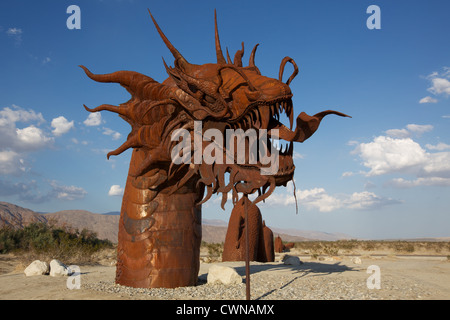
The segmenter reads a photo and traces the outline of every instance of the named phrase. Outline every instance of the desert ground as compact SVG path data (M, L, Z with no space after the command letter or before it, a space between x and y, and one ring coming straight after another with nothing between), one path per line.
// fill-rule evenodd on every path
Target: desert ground
M315 257L299 254L294 251L288 254L299 256L303 264L295 266L281 263L282 254L277 254L275 262L265 263L251 262L251 299L258 300L413 300L450 299L450 259L443 255L357 255L325 256ZM245 262L201 262L198 286L172 289L138 289L125 287L114 284L115 270L114 261L106 259L96 264L80 265L80 289L69 289L67 284L69 277L34 276L26 277L23 271L25 266L19 257L9 254L0 255L0 300L7 300L145 300L206 300L245 299ZM209 267L214 264L232 266L244 279L242 283L237 285L208 284L206 279ZM379 289L376 288L375 276L378 276Z

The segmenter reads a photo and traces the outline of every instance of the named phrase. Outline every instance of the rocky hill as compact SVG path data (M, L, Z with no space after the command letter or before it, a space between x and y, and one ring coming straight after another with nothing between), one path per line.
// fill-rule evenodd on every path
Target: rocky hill
M5 202L0 202L0 228L5 226L9 226L15 228L22 228L30 223L47 222L47 220L40 214L28 209L12 204Z
M80 210L65 210L59 212L44 214L43 216L49 221L53 220L59 225L63 225L70 226L79 230L86 229L96 232L98 239L107 239L115 243L117 242L119 221L120 215L114 215L96 214L88 211Z

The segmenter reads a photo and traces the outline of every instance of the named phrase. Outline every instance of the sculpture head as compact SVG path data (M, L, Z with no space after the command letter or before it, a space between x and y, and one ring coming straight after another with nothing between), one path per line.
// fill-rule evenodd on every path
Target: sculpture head
M286 57L281 62L278 79L263 76L255 64L256 45L251 52L248 66L243 66L244 44L236 53L232 62L227 49L227 60L225 60L221 47L215 15L215 46L217 62L200 65L189 63L171 43L151 16L158 32L175 59L173 67L169 67L163 59L163 63L169 76L162 84L138 72L122 71L101 75L94 74L82 66L88 76L95 81L120 83L131 95L131 100L118 106L103 105L93 109L85 108L92 113L105 110L117 113L131 125L131 132L123 145L108 154L108 158L112 155L117 155L130 148L139 153L140 164L130 166L129 175L135 179L152 178L152 190L167 190L173 194L189 182L202 190L205 186L208 192L200 203L206 202L213 193L223 193L222 208L226 202L228 192L232 192L234 204L238 199L238 193L250 194L258 192L255 203L264 199L273 192L276 186L284 185L293 178L295 167L293 161L293 142L303 142L316 131L322 118L328 114L347 115L334 111L325 111L310 117L303 112L296 118L296 129L292 130L294 119L293 96L289 85L298 73L298 68L293 59ZM235 133L254 131L258 138L257 154L252 158L250 151L252 142L247 138L248 142L246 150L232 149L227 152L225 145L230 141L220 141L219 135L226 138L231 129ZM182 130L188 133L190 151L185 155L183 163L174 161L174 155L179 157L178 140L172 137ZM269 173L263 171L272 165L261 159L263 153L269 157L277 153L277 169ZM288 147L279 151L269 147L274 136L289 143ZM195 152L214 154L215 161L195 161ZM285 66L288 62L293 65L294 71L285 84L282 80ZM194 140L196 133L204 134L208 129L215 133L213 139ZM278 120L283 112L289 120L289 128ZM241 155L245 160L242 164L234 161Z

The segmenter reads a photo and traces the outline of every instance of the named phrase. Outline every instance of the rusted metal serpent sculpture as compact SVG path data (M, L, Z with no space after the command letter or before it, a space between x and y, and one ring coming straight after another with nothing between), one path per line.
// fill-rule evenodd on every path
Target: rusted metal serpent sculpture
M242 61L244 49L237 51L232 61L227 51L227 60L222 52L215 15L215 41L217 62L200 65L189 63L166 37L150 13L156 29L175 59L173 68L163 62L169 77L162 84L141 73L130 71L119 71L108 74L95 74L82 66L87 76L96 82L119 83L132 95L130 100L117 106L105 104L91 109L85 106L88 112L110 111L116 113L131 125L131 131L126 141L117 149L108 153L107 157L118 155L129 149L133 149L122 203L119 227L116 283L133 287L168 287L191 286L196 284L199 270L199 256L201 237L201 205L215 193L222 193L222 209L231 193L233 203L239 205L239 194L246 196L258 192L258 196L249 205L249 210L257 210L256 203L268 197L277 186L285 185L292 180L294 171L293 154L293 142L303 142L315 132L324 116L331 114L347 116L339 112L329 110L310 116L303 112L296 118L296 127L293 131L294 111L289 84L298 73L298 68L293 59L286 57L281 62L278 79L263 76L255 63L256 46L252 49L248 66L244 67ZM270 138L277 130L280 139L290 142L289 148L279 151L277 171L272 174L262 174L261 170L267 167L257 156L256 162L249 163L247 153L243 164L232 161L195 162L196 151L208 152L213 144L218 144L218 139L201 139L183 159L193 161L175 162L173 155L179 140L173 139L173 134L185 129L194 142L195 128L201 134L212 128L226 136L226 130L266 130L267 136L264 141L267 145L271 144ZM285 84L282 80L285 65L289 62L294 66L294 71ZM290 129L279 121L279 113L286 113L290 121ZM239 152L235 150L231 152L223 150L223 159L235 158ZM175 159L181 154L175 152Z

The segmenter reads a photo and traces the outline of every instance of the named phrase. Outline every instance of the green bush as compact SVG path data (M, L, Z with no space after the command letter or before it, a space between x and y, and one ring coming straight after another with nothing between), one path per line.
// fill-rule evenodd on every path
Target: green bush
M26 253L34 257L45 257L63 260L67 262L83 262L88 261L91 255L98 250L105 248L112 248L112 243L108 240L101 240L97 238L96 234L85 229L80 232L77 230L73 231L63 227L59 227L42 223L33 223L22 229L15 229L8 227L0 228L0 254L13 252L18 253Z

